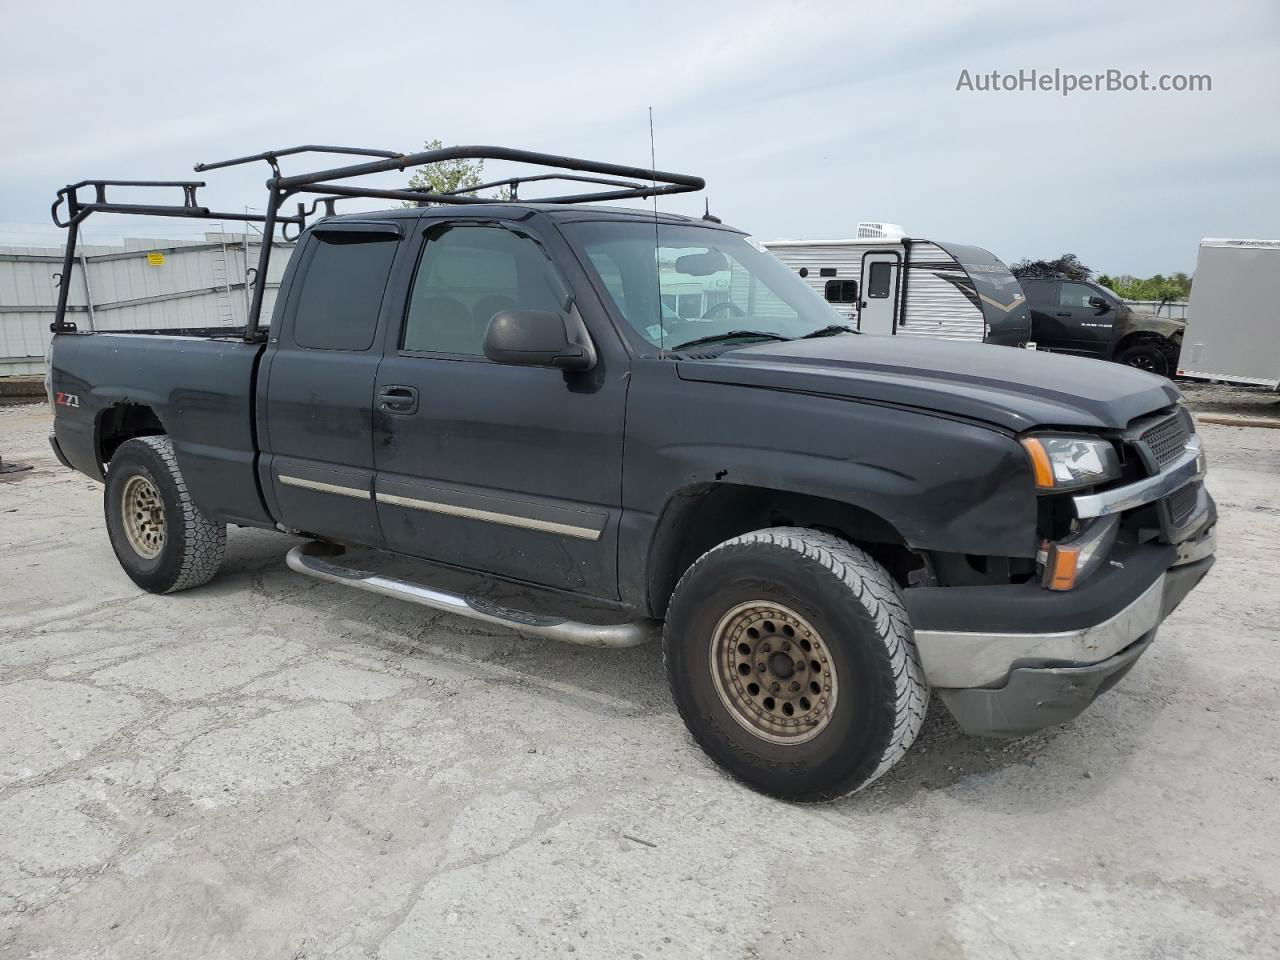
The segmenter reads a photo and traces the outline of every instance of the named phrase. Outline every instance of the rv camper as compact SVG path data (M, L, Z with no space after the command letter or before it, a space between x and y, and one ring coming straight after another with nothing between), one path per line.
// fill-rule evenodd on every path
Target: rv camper
M1280 388L1280 241L1205 238L1201 240L1188 311L1188 322L1177 373L1187 377Z
M863 333L980 341L1022 347L1030 340L1031 320L1022 289L1005 264L988 251L977 247L907 237L900 225L860 222L855 239L818 241L786 240L764 243L766 248L795 271Z

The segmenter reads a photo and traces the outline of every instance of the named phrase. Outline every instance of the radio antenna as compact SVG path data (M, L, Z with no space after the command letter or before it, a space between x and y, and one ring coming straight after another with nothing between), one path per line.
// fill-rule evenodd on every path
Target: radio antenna
M660 340L660 349L665 355L665 328L663 320L661 295L659 226L658 203L656 188L656 157L654 136L653 109L650 105L648 111L650 144L651 152L651 176L654 192L652 196L654 220L655 264L655 283L657 290L657 318Z

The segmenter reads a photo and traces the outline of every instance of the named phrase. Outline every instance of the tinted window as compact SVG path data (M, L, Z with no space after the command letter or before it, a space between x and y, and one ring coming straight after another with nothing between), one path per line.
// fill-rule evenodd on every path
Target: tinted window
M1097 292L1091 287L1081 283L1065 282L1060 284L1060 292L1059 305L1067 307L1092 308L1088 302L1089 298L1098 296Z
M294 340L300 346L317 349L363 351L372 345L382 298L391 264L397 248L398 238L390 233L319 231L312 236L312 252L298 297L294 323Z
M482 356L484 335L493 316L500 311L516 309L562 312L567 292L544 253L533 240L497 226L452 226L428 239L416 272L402 343L404 350Z
M887 298L891 295L892 272L892 264L885 261L876 261L869 266L869 277L867 281L867 298Z
M1056 283L1052 281L1040 280L1042 281L1023 281L1022 285L1029 303L1042 306L1056 305L1057 301Z
M858 300L858 289L857 282L853 280L832 280L825 283L824 294L826 301L834 303L852 303Z

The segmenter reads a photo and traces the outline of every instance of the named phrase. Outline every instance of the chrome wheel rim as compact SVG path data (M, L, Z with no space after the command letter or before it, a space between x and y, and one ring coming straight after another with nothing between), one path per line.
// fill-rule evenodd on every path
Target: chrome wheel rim
M158 490L147 476L135 475L127 479L121 495L121 510L126 537L133 551L143 559L153 559L161 553L165 539L165 522L163 506Z
M711 674L720 700L737 723L760 739L777 744L800 744L818 735L830 722L838 697L838 679L824 639L804 617L787 607L772 601L758 600L736 605L721 618L711 636L710 653Z

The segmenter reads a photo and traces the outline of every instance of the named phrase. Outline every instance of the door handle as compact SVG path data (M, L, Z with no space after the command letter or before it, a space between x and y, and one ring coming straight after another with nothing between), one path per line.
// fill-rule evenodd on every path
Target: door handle
M1069 318L1073 315L1069 312L1056 312L1054 316L1066 318Z
M416 388L410 386L396 385L389 385L381 389L378 397L379 409L384 412L399 414L412 414L418 410L418 392Z

